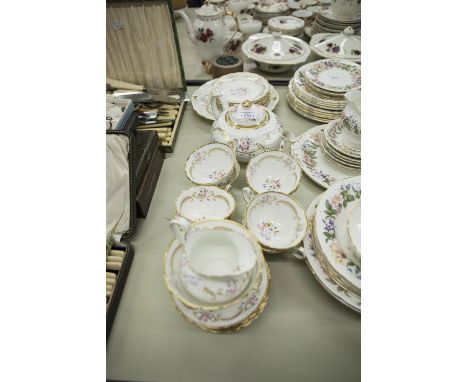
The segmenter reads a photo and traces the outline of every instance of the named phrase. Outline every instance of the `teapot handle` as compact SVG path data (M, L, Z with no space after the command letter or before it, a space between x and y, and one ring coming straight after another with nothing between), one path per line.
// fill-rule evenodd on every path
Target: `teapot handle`
M214 138L214 134L215 132L219 132L223 136L223 140L219 143L224 143L226 144L235 152L237 148L237 144L236 140L228 136L228 134L222 129L216 125L213 125L212 131L213 139L218 142L221 141Z
M239 26L237 17L231 10L227 8L227 5L225 5L224 9L224 13L222 17L223 18L223 22L226 26L226 24L224 20L225 17L231 17L234 19L235 23L235 30L232 34L230 38L226 41L225 40L225 44L231 41L239 30Z

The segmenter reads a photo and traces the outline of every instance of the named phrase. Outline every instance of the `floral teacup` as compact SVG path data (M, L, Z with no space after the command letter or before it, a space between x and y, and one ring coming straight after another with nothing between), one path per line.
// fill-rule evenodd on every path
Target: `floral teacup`
M235 153L228 145L221 143L209 143L195 150L188 158L185 165L185 172L190 181L198 185L224 187L233 182L238 174L238 165Z
M344 95L347 100L347 104L345 108L342 113L342 118L341 116L344 137L343 135L345 144L352 149L360 151L361 147L361 90L351 90Z
M246 170L246 177L249 187L258 194L270 191L276 191L288 194L293 193L299 187L302 171L300 165L295 158L281 150L270 150L257 155L250 160Z
M295 200L289 196L280 192L270 191L254 196L248 188L244 188L243 193L245 199L248 204L245 214L244 221L246 226L263 246L278 252L295 248L301 243L305 236L307 228L307 221L305 213L301 205Z
M183 217L192 222L209 219L228 219L232 214L235 208L235 201L233 197L229 192L230 186L228 185L225 190L212 186L195 186L181 192L181 193L176 200L176 211L178 215Z

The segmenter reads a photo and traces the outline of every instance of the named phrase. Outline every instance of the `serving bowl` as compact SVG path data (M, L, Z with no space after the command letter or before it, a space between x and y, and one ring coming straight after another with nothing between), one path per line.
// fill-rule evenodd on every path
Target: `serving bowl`
M228 219L234 211L235 207L235 201L233 197L229 192L214 186L195 186L182 191L175 201L177 214L192 222L209 219Z
M185 165L185 173L189 180L198 185L213 186L224 187L231 183L236 178L236 165L237 163L234 151L227 144L221 143L210 143L200 147L190 154Z
M279 73L287 71L296 65L304 63L310 55L311 49L309 45L299 38L283 35L279 32L273 32L273 34L258 33L250 36L242 45L242 52L250 59L254 60L259 68L264 71L272 73Z
M292 193L299 187L302 171L300 165L295 158L281 150L270 150L257 155L250 160L246 170L246 177L249 187L258 194L270 191L276 191L288 194Z
M254 196L245 189L243 194L248 204L245 214L244 220L247 227L262 245L274 251L283 251L295 248L303 239L306 233L307 223L305 213L302 207L296 200L285 194L273 191L270 191Z

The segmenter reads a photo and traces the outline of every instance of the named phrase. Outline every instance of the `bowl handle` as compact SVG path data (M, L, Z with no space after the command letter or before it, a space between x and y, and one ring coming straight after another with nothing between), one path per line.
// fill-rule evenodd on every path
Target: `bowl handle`
M244 200L248 205L254 196L254 194L251 188L249 187L245 187L242 189L242 193Z
M178 216L170 220L170 226L176 238L184 247L185 249L186 243L187 235L190 229L190 222L186 219L182 217Z

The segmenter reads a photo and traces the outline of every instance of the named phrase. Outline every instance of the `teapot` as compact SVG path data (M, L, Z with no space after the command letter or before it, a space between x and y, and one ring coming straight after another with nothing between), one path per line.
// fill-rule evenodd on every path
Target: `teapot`
M217 94L209 96L213 113L216 118L212 126L212 139L216 142L229 144L234 142L237 160L240 162L247 162L254 156L267 149L274 150L278 149L284 138L292 139L294 135L290 132L285 132L279 118L271 111L267 108L247 100L229 107L227 102L222 95ZM219 102L222 106L222 112L219 111Z
M190 39L198 49L198 53L204 62L210 61L217 56L223 54L223 47L234 38L238 29L237 23L237 19L232 12L214 5L206 1L204 5L199 9L195 11L195 20L193 26L186 13L182 10L175 11L181 15L185 23L188 34ZM228 16L233 17L235 22L235 30L233 33L223 18Z

